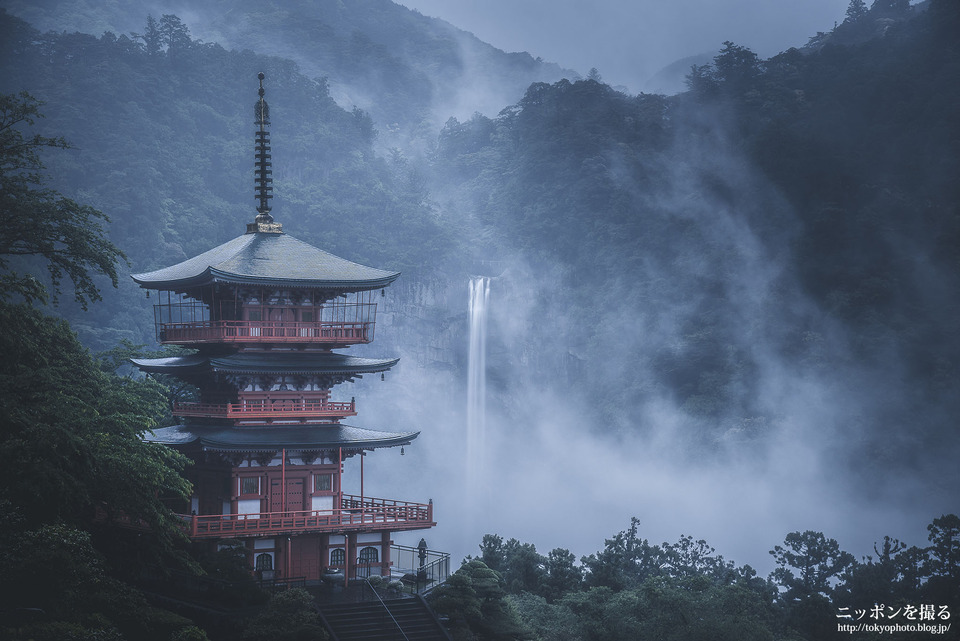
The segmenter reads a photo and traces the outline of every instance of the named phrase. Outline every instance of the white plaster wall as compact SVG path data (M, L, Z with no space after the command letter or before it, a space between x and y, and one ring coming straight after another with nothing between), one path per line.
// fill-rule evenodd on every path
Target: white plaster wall
M249 516L246 518L259 518L260 508L261 503L260 499L244 499L237 501L238 509L238 514L254 515L253 516Z
M317 496L311 497L311 510L332 510L334 503L332 494L327 496Z

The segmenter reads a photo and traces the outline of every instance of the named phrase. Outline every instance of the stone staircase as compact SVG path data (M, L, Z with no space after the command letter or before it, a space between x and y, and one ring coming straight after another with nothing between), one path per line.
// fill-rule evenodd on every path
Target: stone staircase
M440 623L433 611L428 607L423 598L418 595L412 598L405 598L357 603L330 604L321 606L320 613L333 641L450 641L450 637Z

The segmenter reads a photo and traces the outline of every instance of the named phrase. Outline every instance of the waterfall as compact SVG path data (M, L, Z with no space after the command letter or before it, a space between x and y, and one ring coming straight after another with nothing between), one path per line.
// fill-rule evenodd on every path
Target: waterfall
M481 488L487 485L483 477L486 465L485 441L486 421L486 355L487 311L490 288L490 279L486 277L473 277L470 281L469 320L469 345L466 416L467 420L467 465L466 469L468 495L474 499L483 498Z

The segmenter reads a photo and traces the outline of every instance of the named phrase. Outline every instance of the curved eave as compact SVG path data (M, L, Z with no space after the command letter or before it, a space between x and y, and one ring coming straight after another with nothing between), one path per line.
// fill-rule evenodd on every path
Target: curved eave
M216 283L283 288L308 288L341 291L346 293L373 290L387 286L397 279L401 273L370 267L336 256L286 234L253 233L240 236L187 260L158 270L130 275L141 288L185 292L195 288Z
M400 272L393 272L382 278L362 281L350 280L268 278L236 274L209 267L202 272L189 278L174 280L149 280L142 278L142 273L130 276L141 288L164 291L185 292L196 288L219 283L277 288L291 288L337 290L347 293L380 289L390 285L400 276Z
M151 359L143 359L131 358L129 361L142 371L149 373L174 374L183 373L201 368L207 364L209 359L199 355L189 355L185 356L181 356Z
M249 354L242 354L231 357L211 358L210 365L216 371L238 374L276 373L297 374L352 375L386 372L399 362L399 358L387 359L375 359L346 356L338 354L330 354L314 359L284 359L275 357L265 360L246 358ZM333 361L333 356L342 357Z
M274 278L266 278L234 274L211 268L208 270L210 280L192 285L192 287L212 283L224 283L271 287L327 289L341 290L346 292L365 291L379 289L391 284L400 276L400 272L392 272L381 278L361 281L355 280L314 279Z
M167 374L185 374L206 369L233 374L262 374L275 373L279 374L332 375L352 376L384 372L390 369L399 362L399 358L387 359L374 359L349 356L333 353L327 354L304 354L297 358L279 356L260 357L259 355L241 354L225 357L209 357L194 355L153 359L129 359L132 363L144 372Z
M352 450L371 450L408 445L419 436L420 432L388 432L333 423L324 425L247 428L214 427L208 428L180 425L156 429L144 436L144 441L176 447L199 446L203 451L228 452L270 453L283 449L298 451L325 450L340 448Z

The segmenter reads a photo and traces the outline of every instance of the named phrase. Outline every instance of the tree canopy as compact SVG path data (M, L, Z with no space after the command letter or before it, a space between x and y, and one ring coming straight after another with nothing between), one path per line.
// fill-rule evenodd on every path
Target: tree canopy
M64 276L72 282L75 300L86 310L88 302L102 299L95 276L105 275L115 288L118 283L117 263L126 257L109 239L102 224L110 222L108 217L92 207L80 204L45 186L41 153L45 149L71 149L70 145L64 138L25 133L23 129L34 125L37 118L43 117L40 108L43 104L27 92L0 95L0 219L4 232L0 238L0 269L7 270L13 257L36 257L45 266L51 283L53 303L58 301ZM46 288L31 275L7 271L0 281L0 297L16 294L28 301L47 299Z

